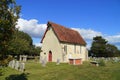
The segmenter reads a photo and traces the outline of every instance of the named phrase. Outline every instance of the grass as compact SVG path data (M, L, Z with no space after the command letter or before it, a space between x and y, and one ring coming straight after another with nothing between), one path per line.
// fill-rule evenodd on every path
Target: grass
M84 62L83 65L76 66L72 65L64 64L66 63L61 63L60 65L56 65L56 63L47 63L46 67L42 67L40 63L35 62L31 61L30 61L26 63L26 71L23 73L18 71L14 69L12 69L8 67L3 69L4 71L3 75L1 77L0 75L0 80L120 80L120 63L115 63L109 62L105 65L107 66L98 66L100 67L90 65L89 62Z

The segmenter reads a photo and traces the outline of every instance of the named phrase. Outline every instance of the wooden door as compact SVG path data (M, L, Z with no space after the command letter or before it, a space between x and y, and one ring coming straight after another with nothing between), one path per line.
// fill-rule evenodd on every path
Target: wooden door
M52 53L53 52L49 51L48 60L50 62L52 62Z

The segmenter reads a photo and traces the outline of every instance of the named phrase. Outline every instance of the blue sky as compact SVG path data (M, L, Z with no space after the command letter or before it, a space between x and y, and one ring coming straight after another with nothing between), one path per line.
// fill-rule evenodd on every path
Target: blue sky
M85 39L87 42L89 46L93 37L96 35L100 35L107 39L110 43L114 44L119 47L120 41L120 0L17 0L17 4L21 5L22 6L21 11L21 16L19 21L18 22L18 26L23 27L19 29L31 35L35 44L39 43L42 36L44 32L47 21L51 21L62 25L76 30L81 33L81 34ZM33 25L35 29L36 28L34 32L30 31L34 28L31 25L30 27L30 24ZM36 33L34 33L36 30L41 31ZM30 29L31 27L33 28L31 29ZM29 24L26 24L27 23ZM26 26L28 27L25 27Z

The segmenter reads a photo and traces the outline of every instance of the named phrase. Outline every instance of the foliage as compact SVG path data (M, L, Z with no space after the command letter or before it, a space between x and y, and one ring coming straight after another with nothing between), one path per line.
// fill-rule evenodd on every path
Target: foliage
M92 56L101 57L109 57L118 56L119 55L117 47L111 44L108 44L108 41L107 41L103 38L101 36L97 36L93 38L92 47L91 45L90 53L92 53Z
M105 66L105 61L103 60L99 60L99 66Z
M13 36L14 40L15 38L19 38L20 40L20 38L25 40L28 41L28 44L31 45L33 44L32 38L26 33L25 32L16 30L15 34Z
M108 56L109 54L109 57L114 57L112 56L116 57L120 55L119 51L117 47L111 44L107 44L106 47L106 52Z
M7 66L10 61L13 60L13 57L9 55L6 59L0 60L0 66Z
M6 55L8 51L8 45L9 41L11 38L11 37L14 33L16 22L19 17L20 8L21 7L17 5L15 1L16 0L0 0L0 59L3 60L7 57Z
M16 30L15 33L12 38L9 44L9 54L14 55L14 56L17 55L17 56L22 55L39 55L41 50L41 48L39 47L35 47L32 42L32 39L28 34L21 31Z
M35 54L36 55L40 55L41 49L41 47L35 47L35 52L34 50Z
M94 37L93 39L92 48L91 46L91 51L93 54L97 56L102 56L100 57L104 56L105 52L105 48L107 41L100 36L96 36L98 37Z
M2 76L2 69L0 67L0 76Z
M32 39L31 38L28 34L21 31L16 30L15 33L12 38L9 44L9 54L14 55L26 54L29 53L29 49L30 49L32 43Z

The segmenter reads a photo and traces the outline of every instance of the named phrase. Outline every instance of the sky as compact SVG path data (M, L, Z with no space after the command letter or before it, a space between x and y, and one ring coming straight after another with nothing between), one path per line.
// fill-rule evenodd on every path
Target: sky
M37 46L41 46L41 44L40 42L43 35L47 26L47 22L50 21L64 26L78 31L85 40L87 43L87 48L90 48L93 37L97 36L101 36L107 40L108 40L108 42L115 45L120 49L120 0L16 0L17 4L20 5L21 5L21 9L20 18L19 18L17 23L18 23L16 27L20 29L19 30L27 33L32 37L33 41L33 43Z

